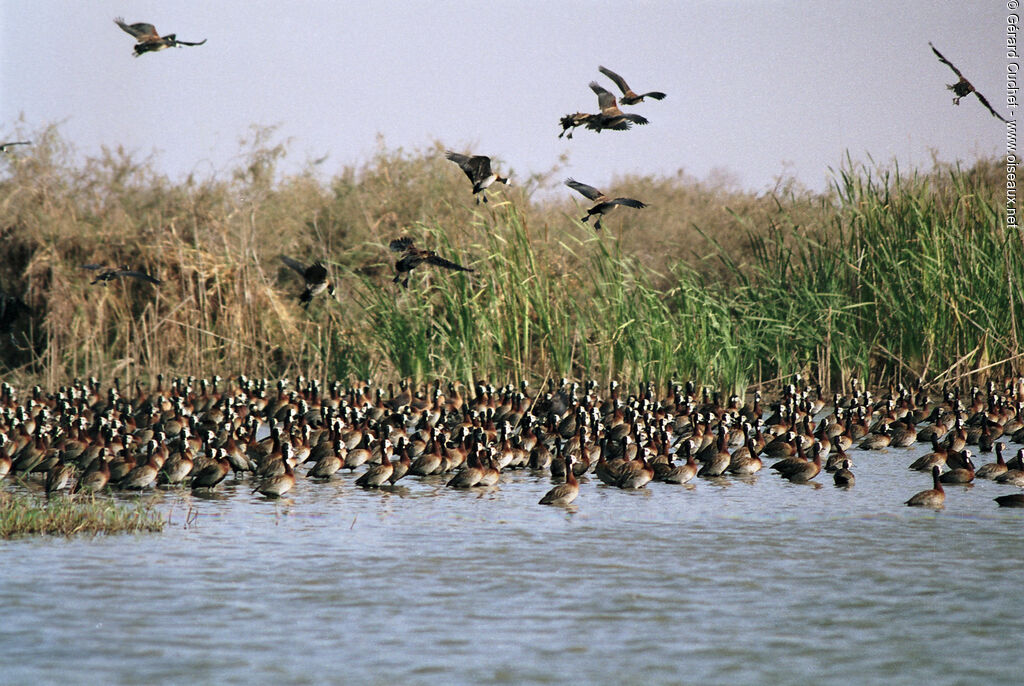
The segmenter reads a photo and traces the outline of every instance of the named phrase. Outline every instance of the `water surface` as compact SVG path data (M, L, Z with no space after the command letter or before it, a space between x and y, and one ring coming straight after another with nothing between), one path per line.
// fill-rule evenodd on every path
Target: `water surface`
M0 683L279 683L284 684L755 683L1018 684L1023 672L1024 601L1019 574L1024 555L1024 511L999 509L991 498L1016 490L989 482L947 487L946 509L938 512L903 507L903 500L930 486L930 476L905 467L928 446L908 450L852 451L856 486L842 491L822 472L819 486L789 484L767 469L751 479L694 480L688 487L653 483L639 492L623 492L590 479L571 510L536 505L552 481L524 472L506 474L497 488L453 493L441 480L406 478L394 492L362 491L347 474L326 484L301 480L287 498L276 502L251 494L248 483L226 481L217 498L198 498L185 491L159 491L148 496L171 520L163 534L70 539L34 538L0 543Z

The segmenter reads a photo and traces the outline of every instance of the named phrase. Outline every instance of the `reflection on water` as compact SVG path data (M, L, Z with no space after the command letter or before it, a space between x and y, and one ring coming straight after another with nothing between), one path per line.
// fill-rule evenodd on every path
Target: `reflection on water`
M1019 683L1024 606L1017 577L1024 555L1023 512L996 508L992 498L1015 490L989 482L947 487L946 507L940 513L901 505L914 492L930 487L930 476L905 469L922 449L852 453L856 486L838 490L824 472L813 486L790 484L767 470L743 479L696 479L685 487L654 483L635 493L584 480L573 509L537 506L552 481L525 473L504 474L497 487L453 493L440 479L406 479L400 487L379 492L357 489L347 474L325 484L301 480L285 499L273 501L251 493L249 482L226 481L218 494L160 491L144 496L167 513L171 524L163 534L70 540L37 538L0 543L0 683L637 683Z

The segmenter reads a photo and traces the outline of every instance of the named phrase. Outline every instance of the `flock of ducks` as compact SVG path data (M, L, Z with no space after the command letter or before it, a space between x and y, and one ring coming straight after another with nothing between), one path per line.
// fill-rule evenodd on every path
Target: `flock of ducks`
M384 391L297 379L294 388L264 380L176 379L165 386L162 376L152 390L77 382L49 395L37 387L23 403L6 383L0 387L0 480L11 474L43 479L46 493L185 486L210 492L229 476L252 479L253 492L276 498L290 491L298 477L329 481L338 471L364 469L354 484L366 488L387 488L404 478L445 478L447 486L460 489L493 486L505 470L528 470L562 480L539 503L566 506L579 497L581 482L593 475L609 488L640 489L653 480L682 485L694 479L754 475L770 460L770 469L791 482L806 483L830 472L836 487L854 487L852 446L867 451L931 442L933 450L910 466L932 474L932 487L906 500L908 506L942 507L946 496L944 486L985 479L1024 488L1024 448L1005 461L1005 441L1024 444L1024 378L968 392L948 387L934 404L923 390L899 387L878 400L854 387L850 396L835 396L828 408L820 390L789 385L767 412L758 393L750 405L673 382L663 395L647 384L628 396L613 382L604 396L595 383L553 383L542 393L531 395L527 385L497 387L480 381L469 395L454 385ZM623 94L618 98L594 80L588 84L598 99L599 113L578 112L560 117L561 136L572 138L574 129L623 131L650 121L620 108L667 97L660 90L637 94L618 73L598 66ZM394 282L408 288L410 272L424 263L452 271L474 271L402 236L388 243L397 254ZM477 202L488 202L486 190L511 181L493 170L490 157L446 151L445 156L466 174ZM580 221L602 229L602 218L617 206L642 209L648 204L633 198L611 196L569 177L564 184L594 203ZM337 291L323 262L304 263L284 255L280 259L305 281L298 301L307 308L316 295ZM118 17L114 22L135 39L134 57L172 47L204 45L161 34L149 23L128 24ZM161 280L141 270L95 264L82 267L97 272L94 284L130 277L157 286ZM956 74L954 105L973 92L993 116L1005 121L951 62L929 43L934 54ZM16 297L0 292L0 329L28 307ZM995 448L997 460L976 470L970 445L985 453ZM996 497L1000 506L1024 507L1024 493ZM0 154L31 141L0 143Z
M932 474L932 487L907 499L907 506L943 507L947 485L987 480L1024 489L1024 447L1005 460L1006 443L1024 444L1024 377L964 392L948 386L934 403L924 390L896 387L878 399L854 385L849 396L834 395L828 404L819 389L790 384L770 406L756 392L750 403L674 382L662 393L647 383L628 395L613 381L603 394L596 383L550 382L542 393L532 394L527 383L498 387L479 381L471 392L452 383L413 388L407 383L385 389L304 380L270 382L241 377L229 383L222 378L158 380L151 390L139 382L123 390L117 382L105 390L94 378L45 394L38 386L21 402L8 384L0 385L0 480L12 474L26 480L41 480L46 493L188 487L199 493L214 491L225 479L248 480L254 492L273 498L286 494L300 477L321 482L362 470L354 485L368 489L391 488L402 479L441 479L452 489L493 487L504 473L518 470L559 481L539 502L545 505L569 505L593 476L606 487L636 490L653 481L679 485L695 479L747 478L766 467L792 483L810 483L830 473L837 488L854 488L853 457L869 459L870 451L930 443L933 450L908 466ZM1000 506L1024 508L1024 491L997 496ZM981 453L996 451L996 460L976 469L971 446Z

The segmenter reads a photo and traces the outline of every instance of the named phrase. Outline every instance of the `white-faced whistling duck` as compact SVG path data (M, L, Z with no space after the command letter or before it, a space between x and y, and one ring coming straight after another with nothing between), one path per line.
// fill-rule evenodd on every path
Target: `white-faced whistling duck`
M666 97L666 93L655 91L649 92L642 94L638 94L632 91L624 79L616 73L602 66L599 66L599 71L613 81L621 91L624 94L619 98L619 102L625 105L633 105L638 103L649 97L655 100L661 100Z
M298 298L301 305L308 309L310 303L315 296L326 291L331 297L335 297L335 286L329 281L327 268L319 260L307 266L285 255L280 255L281 261L304 278L305 288Z
M697 464L691 452L691 445L688 440L682 443L683 456L682 454L683 463L678 465L669 464L669 468L661 472L658 478L661 482L672 484L684 484L692 480L697 473L698 469Z
M996 477L995 481L998 483L1010 484L1022 487L1024 487L1024 467L1019 467L1015 468L1010 468L1000 476ZM1024 458L1024 447L1018 451L1016 459Z
M213 453L212 458L206 465L193 475L191 486L193 490L206 489L214 489L227 475L231 470L231 465L222 448L216 448Z
M343 456L348 454L339 435L328 439L328 443L320 446L325 449L318 451L314 451L313 455L319 454L314 465L307 473L307 477L315 479L329 479L344 466Z
M634 124L645 125L650 122L640 115L623 113L617 104L615 96L593 80L588 86L598 97L599 106L601 110L600 114L592 117L586 123L586 128L599 132L604 129L619 130L628 130Z
M909 469L921 471L930 471L932 466L937 466L941 467L945 466L949 451L945 448L941 446L937 437L933 436L931 439L933 450L914 461L909 467Z
M561 139L564 135L567 139L572 139L573 135L572 129L577 127L586 125L595 119L600 117L600 115L578 112L566 115L560 118L559 123L562 128L562 132L557 136Z
M409 446L405 439L400 439L396 448L399 459L393 462L393 466L392 473L388 480L393 485L409 473L411 462L409 455Z
M579 221L586 223L593 216L597 216L594 228L601 229L602 217L613 209L617 204L638 209L646 208L647 204L638 200L626 197L610 198L596 188L570 178L565 181L565 185L575 190L595 203Z
M573 502L577 497L579 493L579 484L572 468L572 454L565 456L566 469L565 470L565 483L557 485L549 490L542 498L538 504L545 505L564 506Z
M8 444L9 440L6 435L0 430L0 480L3 480L11 470L12 464L12 458L4 451L4 446Z
M955 74L958 78L957 82L953 84L947 84L947 89L952 90L955 95L953 101L954 105L959 105L959 101L973 92L978 99L989 111L992 115L1004 122L1006 122L1005 118L998 113L990 104L984 96L979 92L975 88L963 75L957 67L955 66L940 53L930 41L929 45L934 53L942 63L947 65Z
M697 473L697 477L710 478L722 476L729 467L731 462L731 456L727 449L725 426L722 422L719 426L717 441L717 449L711 453L706 462Z
M158 482L164 484L180 484L187 478L192 471L194 466L194 462L191 456L191 451L187 450L182 450L170 455L161 468L158 477Z
M116 269L106 267L100 264L87 264L81 268L100 272L90 284L100 283L104 285L116 278L130 277L156 285L162 284L161 280L145 272L131 269L126 265Z
M456 163L462 169L473 185L472 192L477 198L477 204L481 201L488 202L485 190L495 183L509 184L509 177L503 177L492 171L490 158L482 155L466 155L447 150L445 157L449 160Z
M803 437L797 437L797 456L785 459L772 465L771 469L778 471L782 477L790 481L800 483L809 481L817 476L821 470L820 446L815 442L812 446L813 459L807 460L803 454Z
M151 23L141 23L127 24L119 17L114 20L116 24L126 32L136 38L137 43L134 47L134 56L137 57L147 52L152 52L181 45L190 46L204 45L206 39L199 42L189 42L177 40L175 34L171 34L161 37Z
M160 465L155 457L156 442L151 440L147 445L146 461L131 469L125 477L120 481L119 486L126 489L139 490L145 489L155 484L160 469Z
M253 490L252 494L257 492L269 498L276 498L282 496L294 486L295 482L295 478L293 468L290 461L293 449L290 442L286 441L282 443L283 458L282 463L284 469L283 473L268 477L260 482Z
M855 483L855 479L854 475L850 469L851 463L849 459L844 459L841 467L834 472L833 477L834 483L837 487L848 488L852 487Z
M452 488L467 489L478 485L483 477L484 469L480 454L482 449L478 444L469 456L466 466L447 482L445 486Z
M110 479L110 471L107 456L107 452L104 447L98 456L90 462L88 467L77 483L77 490L87 492L94 493L103 490L107 485Z
M490 454L490 448L487 448L488 453L482 460L482 474L480 479L477 483L478 486L490 487L496 485L500 478L501 472L496 463L492 454Z
M31 145L31 141L12 141L10 142L0 143L0 153L7 153L9 148L14 146L23 145Z
M1005 495L994 498L995 502L1001 507L1014 508L1024 508L1024 494L1020 493Z
M644 450L638 450L637 458L624 463L619 476L618 480L615 485L622 489L638 489L642 488L653 479L654 473L654 469L646 460L646 455Z
M1005 473L1009 469L1003 457L1004 443L999 442L995 444L997 458L996 462L986 464L976 470L975 476L978 478L993 480Z
M943 506L945 499L945 494L940 479L940 469L937 465L932 467L933 487L934 488L918 492L905 503L908 506L939 508Z
M391 449L391 444L390 440L386 439L381 444L382 449L379 463L373 465L362 474L356 481L356 485L366 488L379 488L390 483L390 478L394 472L394 467L390 459Z
M883 425L877 433L871 433L865 436L857 446L863 450L880 450L889 446L892 439L892 432L888 425Z
M908 414L903 419L893 423L890 427L891 431L890 447L904 448L909 447L917 441L917 429L912 416Z
M66 463L62 460L58 460L47 472L45 484L45 492L47 496L59 491L66 489L70 485L76 469L70 464Z
M733 474L741 476L753 474L760 470L763 466L762 460L758 457L754 438L748 434L745 445L737 449L731 456L729 465L727 470Z
M468 268L439 256L432 250L421 249L416 247L412 238L404 235L389 242L389 249L394 252L399 252L403 253L399 260L395 263L396 274L392 282L398 283L407 288L411 271L424 262L450 270L469 272L476 270Z

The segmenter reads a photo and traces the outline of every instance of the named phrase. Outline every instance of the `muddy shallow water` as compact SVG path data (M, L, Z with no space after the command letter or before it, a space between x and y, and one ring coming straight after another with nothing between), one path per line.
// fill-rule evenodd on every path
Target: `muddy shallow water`
M652 483L640 492L623 492L591 478L570 510L536 505L552 480L525 472L506 473L496 488L455 493L440 480L407 478L392 492L362 491L347 474L326 484L301 480L287 498L275 502L250 493L249 482L225 482L216 498L198 498L185 491L158 491L148 496L171 520L162 534L71 539L31 538L0 543L0 683L512 683L880 683L893 684L1018 683L1023 669L1024 601L1018 572L1024 556L1024 511L997 508L991 498L1017 490L989 482L947 487L946 508L939 512L903 507L908 496L930 486L930 476L905 468L927 445L907 450L851 451L857 482L851 491L837 489L823 472L815 485L792 485L766 469L751 479L696 479L686 487Z

